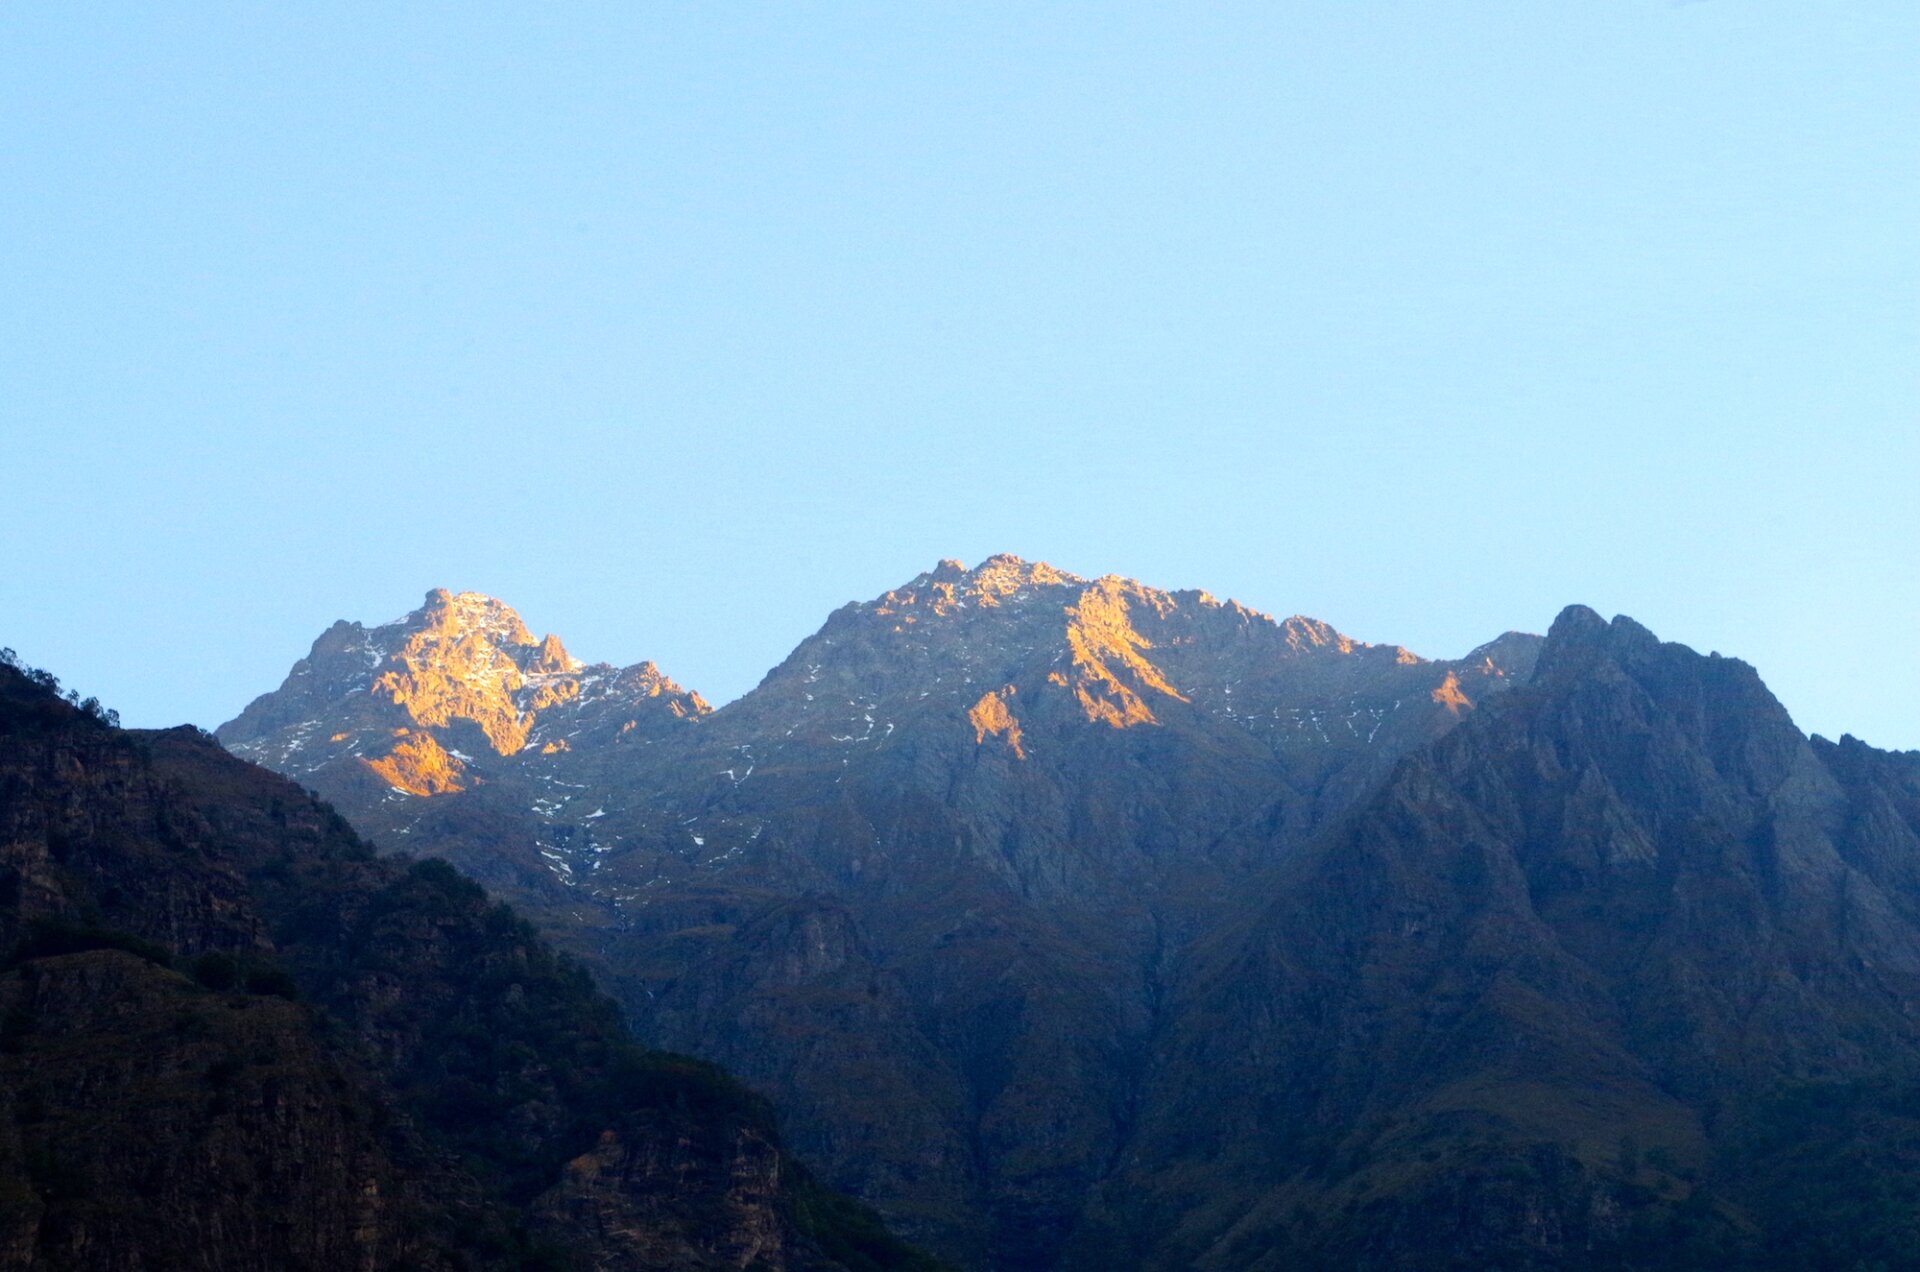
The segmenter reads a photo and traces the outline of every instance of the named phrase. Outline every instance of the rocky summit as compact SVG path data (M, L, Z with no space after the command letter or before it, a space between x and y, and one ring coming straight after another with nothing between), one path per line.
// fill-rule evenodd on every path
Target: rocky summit
M429 796L457 792L480 778L468 772L476 757L516 757L529 748L546 754L567 750L578 737L591 744L640 730L642 739L709 709L699 696L682 690L648 662L624 669L580 663L553 634L536 641L512 608L476 592L453 594L441 588L429 593L420 609L373 630L343 620L322 634L279 691L260 697L220 732L234 752L284 772L311 772L345 760L403 795Z

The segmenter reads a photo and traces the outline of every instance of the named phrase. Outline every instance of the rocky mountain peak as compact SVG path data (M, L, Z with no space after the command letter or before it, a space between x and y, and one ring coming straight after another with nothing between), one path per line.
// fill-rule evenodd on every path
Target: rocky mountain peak
M1321 620L1297 614L1282 621L1233 599L1221 600L1201 589L1167 591L1116 573L1089 578L1010 554L997 554L972 567L951 558L871 602L851 607L856 612L895 620L894 629L902 632L930 615L947 616L982 610L1018 611L1030 607L1052 619L1065 618L1064 627L1101 628L1136 648L1152 647L1137 629L1130 638L1117 637L1116 623L1138 628L1137 622L1214 616L1255 639L1272 640L1289 653L1351 653L1375 648L1355 641ZM1425 660L1395 645L1389 652L1406 664Z
M581 670L584 664L568 655L556 635L537 641L514 609L485 594L437 589L428 593L423 607L374 635L393 634L374 646L383 653L368 692L403 709L413 726L442 727L465 720L479 727L493 751L506 756L525 746L533 722L517 695L545 678Z
M1563 610L1541 648L1531 684L1567 707L1555 723L1564 733L1561 749L1571 756L1584 752L1601 764L1644 763L1637 748L1658 744L1666 757L1654 765L1668 789L1711 779L1752 794L1798 807L1804 812L1832 802L1830 784L1819 772L1812 750L1787 711L1747 662L1715 653L1701 654L1682 644L1664 641L1633 619L1619 615L1609 622L1582 605ZM1707 802L1722 797L1715 792L1698 796ZM1619 740L1630 737L1635 744L1622 748Z
M483 654L480 662L497 667L508 662L525 675L549 675L583 670L585 663L569 654L557 634L536 638L513 606L484 593L436 588L427 593L420 607L372 631L369 647L386 659L425 660L449 665L463 658L471 659L478 651L491 651L491 657ZM358 624L336 623L335 629L361 630Z
M395 792L421 797L456 792L478 780L471 770L477 754L510 757L530 748L549 754L567 749L582 730L631 732L643 722L664 727L707 713L708 705L648 662L621 671L607 664L588 665L570 654L556 634L537 639L512 606L482 593L433 589L418 609L372 630L345 620L330 626L276 692L260 697L219 733L236 752L286 771L310 772L339 761L366 769Z
M1661 641L1636 622L1572 606L1553 625L1530 684L1406 756L1323 837L1247 893L1254 907L1230 943L1199 952L1161 1071L1185 1077L1147 1099L1149 1130L1130 1147L1140 1196L1162 1189L1160 1208L1130 1198L1113 1221L1158 1257L1110 1253L1071 1266L1423 1268L1470 1223L1477 1246L1462 1265L1538 1268L1892 1266L1904 1255L1909 1208L1851 1208L1851 1190L1873 1171L1893 1168L1877 1096L1913 1065L1920 915L1914 904L1915 771L1894 756L1807 744L1746 663ZM1254 1121L1309 1130L1295 1159L1349 1166L1295 1168L1263 1155L1291 1129L1236 1156L1235 1137ZM1243 1190L1247 1197L1220 1209L1217 1244L1158 1245L1194 1204ZM1521 1178L1526 1200L1462 1192L1459 1180ZM1350 1205L1365 1216L1344 1234L1297 1219ZM1645 1155L1585 1148L1614 1142L1631 1126ZM1825 1205L1830 1219L1810 1248L1808 1215ZM1831 1098L1859 1083L1859 1105ZM1666 1234L1641 1246L1626 1230Z
M1016 758L1053 750L1034 722L1049 719L1064 736L1090 724L1120 730L1171 724L1319 738L1327 720L1350 739L1371 739L1396 702L1411 692L1440 703L1451 721L1491 687L1503 687L1529 669L1538 637L1517 636L1483 647L1469 663L1434 665L1403 648L1355 641L1324 621L1297 615L1283 620L1197 589L1167 591L1115 573L1090 578L1003 553L974 566L950 558L872 600L845 605L726 717L728 736L746 724L796 744L879 742L917 718L978 742L1001 738Z
M1566 607L1556 618L1541 649L1539 666L1543 674L1552 669L1583 667L1596 658L1633 659L1658 651L1664 643L1645 627L1625 615L1617 615L1610 623L1586 605L1573 604Z
M395 625L419 629L433 628L444 632L480 635L501 643L517 645L538 644L518 614L510 605L483 593L467 591L455 593L443 587L428 591L421 607L396 621Z
M1559 644L1578 642L1589 642L1603 636L1608 626L1606 620L1596 611L1585 605L1576 603L1566 606L1556 617L1549 630L1549 640Z
M972 569L956 559L948 559L863 607L882 616L909 611L915 622L923 615L945 616L971 608L991 608L1043 596L1052 589L1086 584L1086 580L1042 562L1029 562L1010 554L996 554Z

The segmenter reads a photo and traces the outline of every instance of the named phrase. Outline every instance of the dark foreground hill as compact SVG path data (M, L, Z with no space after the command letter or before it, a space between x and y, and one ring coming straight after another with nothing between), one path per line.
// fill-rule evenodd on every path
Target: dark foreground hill
M197 730L129 734L59 698L45 677L0 664L0 1044L0 1269L788 1269L809 1272L933 1266L889 1237L869 1212L813 1184L783 1151L765 1104L715 1068L636 1047L611 1003L513 913L440 862L377 859L336 814L281 778L233 759Z
M1747 665L1662 643L1632 623L1569 609L1544 640L1512 633L1452 662L1355 642L1313 619L1273 620L1232 603L998 557L971 571L949 562L872 601L845 606L747 696L715 712L652 668L582 667L487 597L444 595L386 628L334 627L282 686L221 731L228 746L315 784L386 846L430 847L525 905L558 940L602 971L648 1039L715 1058L771 1094L796 1151L918 1240L972 1269L1920 1267L1920 759L1803 737Z

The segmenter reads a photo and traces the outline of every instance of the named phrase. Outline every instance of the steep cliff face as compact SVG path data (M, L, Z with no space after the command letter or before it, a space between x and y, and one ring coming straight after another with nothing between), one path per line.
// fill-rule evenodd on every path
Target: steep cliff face
M1432 1267L1434 1250L1478 1267L1893 1267L1911 1258L1911 1204L1920 1195L1911 1094L1920 1066L1920 924L1916 923L1915 761L1805 740L1747 665L1661 643L1634 623L1573 608L1553 626L1533 681L1406 762L1338 831L1261 880L1242 916L1208 941L1177 997L1146 1088L1143 1124L1069 1255L1066 1266L1171 1268ZM1851 1170L1853 1196L1834 1180Z
M765 1267L825 1272L850 1253L859 1267L928 1267L849 1204L798 1184L763 1104L713 1068L640 1050L627 1037L616 1007L514 915L443 864L379 861L331 810L269 772L234 760L197 730L130 736L86 716L11 666L0 666L0 946L12 950L0 978L0 1257L9 1268L394 1268L568 1266L616 1269ZM577 1160L613 1142L628 1155L594 1195L599 1237L554 1221L578 1188Z
M1398 756L1439 736L1528 673L1538 638L1510 636L1454 663L1356 642L1311 619L1277 621L1233 603L999 557L971 570L950 561L875 600L843 607L744 699L710 715L689 714L637 744L583 732L562 752L526 746L464 788L415 798L377 787L345 769L291 765L387 845L430 848L511 896L608 979L651 1040L717 1058L773 1094L794 1144L834 1183L877 1203L902 1230L975 1267L1048 1267L1059 1255L1089 1194L1131 1135L1144 1056L1187 943L1249 877L1311 836L1384 775ZM317 736L361 708L353 693L284 710L272 695L248 710L256 719L311 719ZM221 732L237 749L252 746L246 717Z

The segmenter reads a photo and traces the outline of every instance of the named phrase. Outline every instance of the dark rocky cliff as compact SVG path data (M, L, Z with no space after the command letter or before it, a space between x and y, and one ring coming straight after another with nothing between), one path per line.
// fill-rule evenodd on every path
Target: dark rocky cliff
M1555 622L1533 680L1406 761L1340 828L1263 879L1236 921L1206 941L1155 1057L1141 1129L1068 1259L1068 1266L1165 1268L1692 1267L1911 1267L1920 1179L1914 1079L1920 1076L1920 934L1914 889L1920 760L1806 740L1746 664L1662 643L1627 618L1608 623L1576 606Z
M0 1266L13 1268L773 1268L805 1270L929 1267L856 1206L819 1188L783 1153L767 1107L716 1069L634 1046L611 1003L516 916L441 863L378 860L337 815L282 779L233 759L197 730L128 735L59 700L42 678L0 665L0 948L11 950L0 980Z

